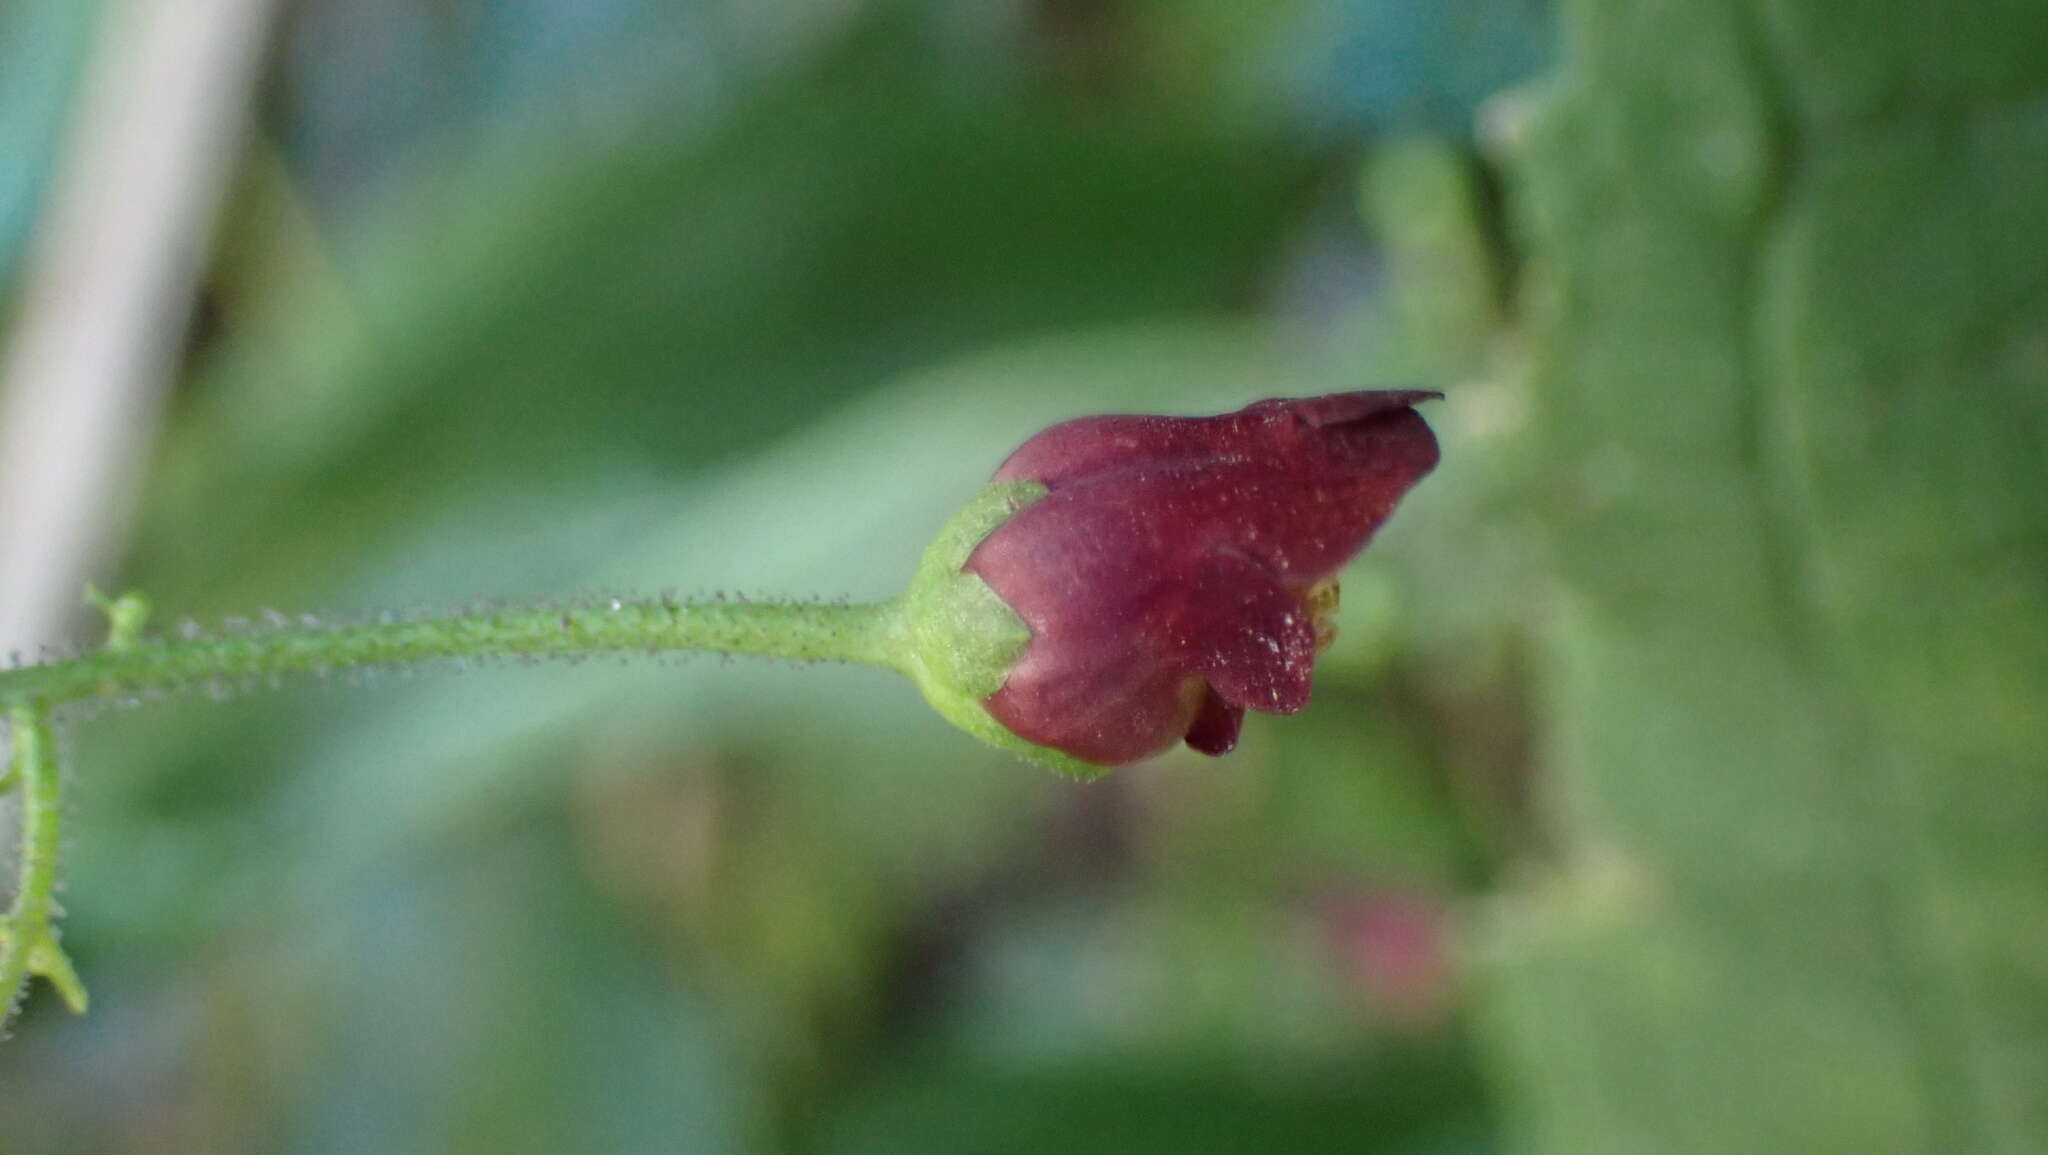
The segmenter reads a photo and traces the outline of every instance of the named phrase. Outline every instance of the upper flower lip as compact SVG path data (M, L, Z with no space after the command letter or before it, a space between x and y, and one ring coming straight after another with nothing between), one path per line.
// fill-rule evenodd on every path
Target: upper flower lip
M1166 417L1150 415L1087 416L1049 427L1015 450L993 474L992 481L1033 480L1055 490L1067 482L1168 462L1182 466L1272 464L1290 449L1363 453L1395 446L1416 457L1420 476L1436 464L1436 444L1424 424L1418 440L1411 429L1394 438L1373 437L1404 417L1421 425L1411 407L1443 396L1433 390L1355 391L1308 398L1261 400L1235 412L1209 417ZM1311 440L1309 434L1326 431L1331 436Z
M1215 417L1094 416L1056 425L1026 442L997 470L995 481L1036 481L1047 492L981 541L966 562L1028 626L1032 641L987 706L1010 729L1028 739L1104 765L1137 760L1183 737L1211 753L1230 748L1244 708L1284 713L1299 709L1307 697L1316 636L1303 596L1361 550L1404 493L1437 463L1438 445L1413 405L1440 394L1406 390L1267 400Z

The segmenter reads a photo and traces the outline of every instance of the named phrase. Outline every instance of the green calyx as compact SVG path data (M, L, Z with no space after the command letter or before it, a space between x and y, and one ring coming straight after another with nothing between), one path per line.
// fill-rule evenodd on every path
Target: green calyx
M897 659L933 707L956 726L994 746L1076 778L1094 778L1108 769L1018 737L989 714L982 701L999 689L1032 637L1026 623L977 575L962 569L975 546L1017 512L1046 493L1045 487L1029 480L989 483L947 522L923 555L897 607Z

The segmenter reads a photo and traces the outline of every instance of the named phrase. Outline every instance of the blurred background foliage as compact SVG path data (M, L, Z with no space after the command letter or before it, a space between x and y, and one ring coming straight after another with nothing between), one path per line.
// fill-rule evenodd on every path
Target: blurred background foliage
M1439 414L1452 457L1347 586L1343 640L1321 669L1316 707L1288 727L1256 724L1230 761L1175 756L1084 789L1015 763L946 728L901 680L870 671L697 661L500 669L165 704L71 723L67 937L96 995L82 1020L35 998L0 1056L0 1131L6 1151L1226 1151L1266 1145L1422 1153L1493 1149L1446 938L1453 914L1523 834L1511 531L1489 520L1488 454L1458 452L1506 387L1480 385ZM1478 376L1503 285L1468 131L1478 101L1539 68L1550 45L1544 6L1512 0L1447 8L1372 0L1199 3L321 0L278 12L254 131L235 177L119 578L176 618L424 607L473 598L655 590L875 597L896 591L926 538L1024 435L1065 416L1109 409L1226 409L1257 397ZM29 237L91 26L75 0L14 0L4 12L0 263ZM1374 242L1366 215L1411 222L1395 243ZM1434 279L1406 297L1387 288L1405 263Z
M613 590L882 597L899 588L925 538L1024 435L1083 411L1228 409L1260 396L1430 383L1446 459L1345 580L1340 637L1300 718L1254 719L1230 760L1174 755L1080 788L976 747L883 673L694 660L359 679L72 721L67 939L96 998L83 1020L37 997L0 1053L0 1151L1110 1151L2037 1151L2041 904L2043 668L2024 643L2043 592L2038 467L2048 456L2042 300L2042 20L2017 2L1979 21L1847 19L1848 5L1578 1L1249 0L324 0L285 4L118 577L176 618L382 609ZM88 2L0 2L0 302L15 292L94 26ZM1994 382L1983 422L1934 440L1938 392L1968 374ZM1976 585L1942 566L1947 551L2005 560Z

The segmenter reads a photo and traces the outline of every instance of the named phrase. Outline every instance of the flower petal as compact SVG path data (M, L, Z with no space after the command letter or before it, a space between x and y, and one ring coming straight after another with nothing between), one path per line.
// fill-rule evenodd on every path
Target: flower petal
M1317 641L1313 619L1301 600L1270 568L1236 551L1219 551L1204 558L1197 581L1189 592L1189 612L1183 623L1188 643L1197 656L1194 668L1224 701L1239 707L1284 714L1298 712L1308 700Z

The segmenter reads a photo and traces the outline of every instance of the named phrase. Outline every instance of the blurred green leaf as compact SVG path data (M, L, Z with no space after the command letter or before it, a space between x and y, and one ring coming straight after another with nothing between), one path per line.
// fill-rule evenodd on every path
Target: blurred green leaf
M1483 1123L1470 1115L1458 1074L1430 1056L1408 1055L1400 1068L1389 1064L1344 1082L1291 1088L1216 1070L1119 1067L1024 1074L999 1068L919 1067L890 1070L829 1125L818 1150L836 1153L930 1151L1175 1153L1338 1150L1391 1155L1480 1155L1493 1150Z
M1943 4L1906 4L1876 22L1854 4L1630 4L1592 1L1571 9L1573 56L1529 125L1515 188L1527 239L1547 517L1560 581L1546 659L1551 797L1570 849L1563 875L1506 913L1496 938L1488 1007L1502 1078L1533 1148L1561 1152L2033 1151L2048 1129L2048 768L2048 503L2038 482L2048 440L2048 231L2038 207L2048 199L2048 26L2012 5L1960 20Z

